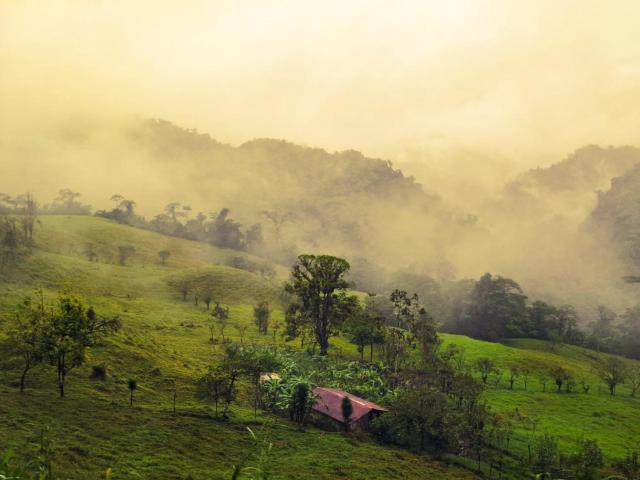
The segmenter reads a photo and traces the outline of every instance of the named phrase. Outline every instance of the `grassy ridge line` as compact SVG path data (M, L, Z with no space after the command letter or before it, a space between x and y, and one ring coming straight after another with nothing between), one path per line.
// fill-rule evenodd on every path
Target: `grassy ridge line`
M204 265L223 264L232 257L241 257L258 262L265 262L262 258L243 252L217 247L201 242L163 235L153 232L119 224L109 220L97 217L54 215L41 216L36 240L38 249L54 253L85 258L84 252L88 243L92 243L98 254L99 262L117 263L117 246L131 244L137 249L130 263L150 266L159 264L158 251L167 249L172 253L167 262L168 267L175 268L201 267ZM288 269L280 265L272 264L281 280L288 276Z

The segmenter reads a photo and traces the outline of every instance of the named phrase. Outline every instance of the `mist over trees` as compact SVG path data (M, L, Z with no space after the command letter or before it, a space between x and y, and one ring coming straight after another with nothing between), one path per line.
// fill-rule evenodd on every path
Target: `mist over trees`
M421 184L386 160L369 158L354 150L334 153L277 140L257 139L236 147L218 142L208 135L161 120L137 120L120 124L73 125L82 135L66 138L61 146L66 151L92 151L96 165L109 164L122 149L140 166L125 179L105 176L96 190L95 179L74 177L74 169L68 169L66 185L42 211L71 214L87 212L85 184L91 191L91 199L100 204L97 214L120 222L176 236L210 242L219 246L252 252L286 266L293 264L301 252L325 251L351 259L351 275L366 291L385 291L394 275L429 277L439 282L478 277L488 271L516 279L533 297L557 304L570 303L587 322L593 321L597 305L608 305L620 312L636 303L637 294L620 279L637 273L628 269L603 231L610 227L583 228L584 222L598 201L597 190L607 191L611 178L625 174L640 158L638 150L631 147L603 148L595 146L583 147L552 166L525 171L498 189L467 203L464 210L453 195L467 195L468 191L447 191L438 197L432 177L421 178ZM93 140L107 134L114 142L94 145ZM112 205L105 210L102 202L112 197ZM76 138L87 138L87 144L80 144ZM421 295L427 305L429 296Z

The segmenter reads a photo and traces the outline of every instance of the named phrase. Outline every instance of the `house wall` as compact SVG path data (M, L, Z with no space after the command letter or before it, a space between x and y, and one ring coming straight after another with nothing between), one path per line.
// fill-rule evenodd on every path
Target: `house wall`
M316 411L312 411L310 418L311 422L318 427L328 431L345 431L345 423L337 421L331 417L322 414ZM372 411L349 425L349 430L368 431L370 422L375 418L380 415L380 412Z
M329 431L344 431L344 424L335 420L331 417L322 414L316 411L312 411L311 414L310 419L313 424L319 428Z

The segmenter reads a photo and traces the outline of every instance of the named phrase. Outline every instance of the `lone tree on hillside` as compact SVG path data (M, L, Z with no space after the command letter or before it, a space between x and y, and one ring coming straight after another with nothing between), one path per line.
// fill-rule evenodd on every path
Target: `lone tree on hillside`
M209 367L209 370L201 377L197 381L196 396L201 399L209 402L213 402L215 406L215 416L218 417L219 405L220 401L224 399L227 394L227 390L229 386L230 380L229 375L225 372L223 368L219 366L220 367Z
M130 406L133 406L134 396L134 392L137 388L137 381L133 379L129 379L127 383L129 391L130 391Z
M212 325L217 326L223 341L225 340L224 333L225 328L228 324L229 318L229 307L225 306L219 304L219 302L215 302L215 304L210 315L214 321ZM211 331L215 327L210 326Z
M493 360L487 357L481 357L476 362L476 370L480 371L482 382L486 385L488 378L490 374L497 371L495 364Z
M213 301L213 289L212 287L207 285L207 286L202 287L198 292L199 298L205 303L206 309L206 310L210 310L210 306L212 301Z
M568 371L562 367L556 367L551 373L552 376L556 384L557 388L557 392L560 393L563 384L568 381L572 378Z
M169 257L170 257L171 253L170 251L165 249L158 252L158 255L160 259L160 261L162 265L166 265L166 262Z
M326 255L299 255L297 264L292 269L292 281L285 286L286 291L296 296L298 300L296 307L286 319L290 327L296 324L294 328L288 328L288 332L293 338L301 333L301 329L311 329L316 341L320 348L320 355L326 356L328 352L329 339L354 309L357 304L357 298L345 294L349 284L344 277L350 268L349 263L343 259Z
M132 256L135 253L136 249L131 245L121 245L119 246L118 247L118 260L120 265L123 266L126 264L126 260Z
M188 294L192 291L194 286L192 281L188 278L184 277L171 277L167 282L168 286L172 289L176 291L181 294L183 301L187 301Z
M627 368L625 363L620 359L613 357L611 357L600 363L598 367L598 375L604 383L608 386L611 396L614 396L617 385L624 382L627 376Z
M267 335L270 314L271 313L268 302L262 300L258 305L254 306L254 319L257 327L260 334Z
M93 262L97 262L98 260L98 255L95 249L95 247L93 243L89 242L86 247L84 253L87 257L88 261Z
M241 323L235 323L234 326L239 336L241 345L244 345L244 339L246 334L247 328L248 330L249 325Z
M119 330L120 322L119 317L107 318L99 317L91 307L87 309L79 299L72 296L65 295L60 297L56 306L47 310L43 331L43 339L45 351L50 363L56 367L58 385L60 397L64 397L65 393L66 375L74 368L83 364L86 358L87 349L99 342L105 334Z

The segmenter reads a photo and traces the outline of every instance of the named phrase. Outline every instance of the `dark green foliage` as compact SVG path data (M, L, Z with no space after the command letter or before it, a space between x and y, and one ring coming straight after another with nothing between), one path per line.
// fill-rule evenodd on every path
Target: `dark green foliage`
M130 406L133 406L134 396L134 391L138 388L137 381L134 379L129 379L127 382L127 386L130 392Z
M563 384L570 381L572 378L570 374L567 370L562 367L557 367L552 370L551 375L555 383L557 388L557 392L560 393L562 388Z
M466 328L471 336L486 340L497 340L501 338L512 336L518 336L518 325L522 323L526 315L526 297L517 283L510 279L498 276L494 277L487 273L477 282L471 294Z
M86 309L79 298L67 295L61 295L57 304L46 310L43 332L43 340L45 351L50 363L56 367L58 385L60 396L64 398L66 378L69 371L83 364L85 360L87 348L93 346L106 334L117 330L121 324L117 317L107 319L98 316L92 308Z
M603 453L596 440L586 439L579 441L575 453L569 457L569 462L575 478L582 480L594 480L598 478L598 470L604 466L604 458Z
M94 380L98 380L102 381L106 380L107 376L107 367L104 365L94 365L91 372L90 379Z
M17 309L16 326L10 332L10 343L13 353L23 359L23 367L20 385L21 391L24 391L26 375L30 369L39 363L47 361L56 368L59 393L63 398L67 373L85 362L87 348L96 344L105 334L118 330L121 321L116 317L108 319L98 316L91 307L86 308L79 298L68 295L61 295L55 305L48 306L41 295L36 303L28 296Z
M351 419L353 412L353 406L351 401L348 396L344 396L341 403L341 409L342 415L344 419L345 427L348 431L350 425Z
M229 397L230 396L228 391L231 379L227 371L221 367L209 367L207 372L197 380L196 396L201 399L208 402L213 402L215 406L215 415L218 416L218 408L220 401Z
M18 465L15 459L13 452L9 450L5 452L0 459L0 479L5 480L17 480L26 479L27 475L25 471L22 466Z
M253 307L254 316L254 320L259 332L265 336L268 332L269 320L271 312L268 301L260 301L257 305Z
M305 424L309 411L313 403L311 392L311 389L308 383L304 382L297 382L293 388L293 392L290 393L289 398L290 398L288 407L291 420L301 425Z
M438 380L439 384L445 383L446 387L445 391L438 385L421 382L412 384L408 388L400 390L390 405L390 412L383 415L373 422L373 430L381 440L424 450L433 449L463 453L471 452L478 441L485 421L486 412L484 407L478 403L478 397L481 390L473 380L468 377L454 376L451 382L442 382Z
M556 473L560 453L557 440L553 435L545 434L536 439L534 446L534 465L537 471L547 473Z
M623 472L625 476L625 480L640 480L640 451L636 448L634 449L630 449L623 460L617 462L617 466L619 470Z

